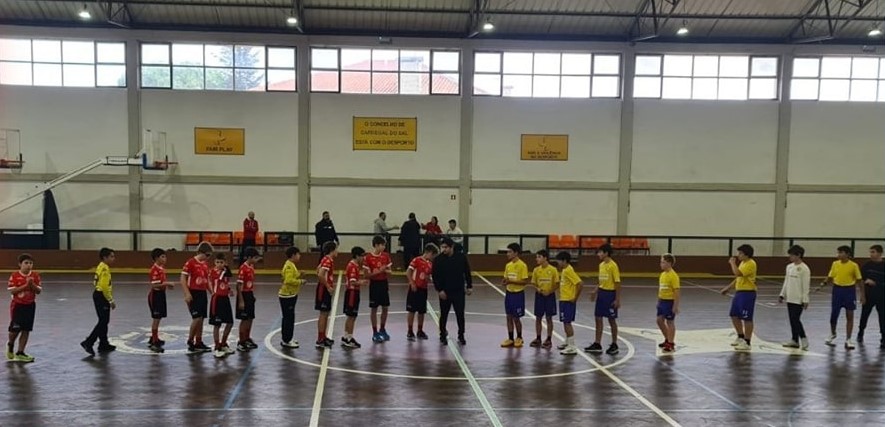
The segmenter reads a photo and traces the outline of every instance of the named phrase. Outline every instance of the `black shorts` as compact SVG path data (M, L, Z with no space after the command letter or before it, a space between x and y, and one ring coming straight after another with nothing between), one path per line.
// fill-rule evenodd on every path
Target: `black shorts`
M315 310L322 312L330 312L332 309L332 294L327 290L325 286L318 284L316 289L315 306Z
M428 290L425 288L419 288L415 291L409 290L407 295L406 308L407 312L414 313L425 314L427 311L427 306Z
M192 301L187 305L192 319L204 318L208 317L207 312L208 299L206 290L195 290L191 289L190 293L192 297Z
M167 318L167 305L166 292L152 289L148 295L148 304L152 319L157 319Z
M242 292L241 294L243 301L244 305L242 310L238 306L236 311L236 315L237 319L244 320L250 320L255 318L255 297L253 292Z
M369 308L375 308L379 306L386 307L390 306L389 287L389 282L386 280L371 280L369 286Z
M8 330L10 332L32 332L35 316L36 303L22 305L13 303L10 310L11 318L10 324Z
M209 309L209 324L215 326L226 324L232 324L234 323L231 305L230 298L226 296L212 296Z
M348 317L357 317L359 311L360 297L360 290L351 290L349 289L345 291L343 310L343 313Z

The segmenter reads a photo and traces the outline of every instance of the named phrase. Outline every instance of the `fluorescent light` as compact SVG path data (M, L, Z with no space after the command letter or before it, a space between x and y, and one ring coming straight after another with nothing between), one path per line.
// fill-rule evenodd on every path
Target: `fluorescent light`
M492 31L496 28L495 27L493 23L489 20L487 20L483 23L482 28L482 30L487 32Z
M676 32L676 35L681 36L685 36L689 34L689 29L685 26L683 24L683 26L679 28Z
M91 19L91 14L88 10L85 5L84 5L83 9L79 11L78 16L82 19L86 20Z
M289 25L295 25L299 22L298 21L297 17L293 16L289 16L288 18L287 16L286 23Z
M871 29L868 34L869 37L878 37L882 35L884 33L883 32L880 28L876 27L876 28Z

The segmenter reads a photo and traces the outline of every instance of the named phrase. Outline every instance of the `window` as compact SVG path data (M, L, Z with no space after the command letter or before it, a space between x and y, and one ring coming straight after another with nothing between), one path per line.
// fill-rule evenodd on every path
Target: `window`
M869 57L827 56L823 57L808 57L794 58L791 85L791 100L798 100L877 102L885 102L885 58Z
M621 55L615 54L567 53L552 52L476 52L473 95L550 98L618 98L620 94Z
M125 42L104 42L46 39L0 39L0 84L12 85L70 87L126 87Z
M666 55L637 55L635 64L634 91L634 98L688 99L701 100L777 100L778 64L778 57L723 55L688 55L668 54Z
M274 91L296 91L296 53L294 47L212 44L171 43L146 43L141 45L141 87L146 88L162 88L180 90Z
M316 92L324 92L358 94L391 94L412 95L445 94L456 95L460 94L460 53L456 51L411 49L324 48L311 48L311 91Z

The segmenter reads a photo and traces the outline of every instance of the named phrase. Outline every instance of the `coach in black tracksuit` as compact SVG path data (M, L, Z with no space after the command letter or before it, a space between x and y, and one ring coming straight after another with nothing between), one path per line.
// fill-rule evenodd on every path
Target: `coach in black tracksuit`
M454 242L447 237L441 240L441 253L433 262L432 276L435 288L439 294L440 310L440 342L445 345L448 337L446 326L450 309L454 307L458 328L458 341L460 345L467 345L464 335L465 329L465 305L466 295L472 294L472 280L470 267L465 254L458 252L454 252Z
M873 245L870 249L870 260L864 264L861 270L862 273L863 287L865 294L865 303L863 306L859 325L858 336L858 342L862 342L865 328L866 328L869 318L874 308L877 310L880 335L880 348L885 349L885 261L883 261L883 247L880 245Z

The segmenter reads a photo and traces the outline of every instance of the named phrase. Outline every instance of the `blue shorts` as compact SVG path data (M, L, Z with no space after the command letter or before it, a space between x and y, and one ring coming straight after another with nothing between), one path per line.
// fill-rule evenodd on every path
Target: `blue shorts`
M745 321L753 321L756 297L756 291L737 291L733 299L729 315L731 317L735 317Z
M662 317L667 320L671 320L675 319L675 314L673 310L674 304L674 300L669 300L659 299L657 305L657 317Z
M832 310L837 311L843 308L847 310L856 310L856 290L855 286L843 286L833 285L832 296Z
M595 310L595 317L602 317L612 319L617 319L618 315L618 309L614 308L613 305L616 299L616 291L599 289L597 296Z
M539 292L535 294L534 308L534 312L537 317L540 318L547 316L555 316L557 313L557 302L555 293L545 296Z
M525 291L520 292L506 292L505 299L505 312L508 316L519 317L523 317L525 314Z
M570 323L574 322L576 315L576 302L570 301L560 301L559 306L559 318L562 323Z

